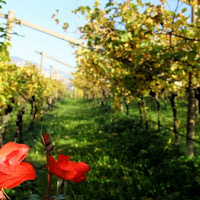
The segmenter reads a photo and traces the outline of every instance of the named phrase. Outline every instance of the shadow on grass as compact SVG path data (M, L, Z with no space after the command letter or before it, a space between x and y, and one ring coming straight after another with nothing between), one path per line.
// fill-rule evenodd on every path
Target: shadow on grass
M32 162L35 167L38 178L31 183L27 183L26 193L31 192L36 193L40 196L44 196L45 174L45 152L38 138L42 126L43 134L48 130L51 130L51 136L55 138L53 154L56 158L60 154L70 155L75 162L84 161L89 164L91 170L88 174L87 181L78 184L70 183L71 186L78 200L123 200L162 199L168 200L173 199L198 199L200 194L200 169L199 171L200 158L191 159L185 158L180 150L173 142L172 135L164 130L160 134L155 130L140 129L138 117L129 117L117 114L102 108L94 102L89 103L80 99L65 99L56 103L53 110L45 115L42 121L38 122L33 131L24 135L24 139L28 145L32 147L27 159ZM67 188L68 200L74 199L70 191ZM17 200L16 194L20 195L16 192L11 197ZM23 185L13 191L19 191ZM53 187L56 188L56 182Z

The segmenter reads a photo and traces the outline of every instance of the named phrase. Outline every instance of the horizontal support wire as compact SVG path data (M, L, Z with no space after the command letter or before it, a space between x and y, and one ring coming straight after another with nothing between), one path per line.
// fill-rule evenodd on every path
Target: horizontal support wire
M178 135L182 137L186 138L196 143L200 144L200 141L198 141L187 136L182 134L182 133L177 132ZM170 128L162 125L160 125L161 127L170 131L172 132L174 131ZM158 123L152 120L147 120L155 124L156 124Z

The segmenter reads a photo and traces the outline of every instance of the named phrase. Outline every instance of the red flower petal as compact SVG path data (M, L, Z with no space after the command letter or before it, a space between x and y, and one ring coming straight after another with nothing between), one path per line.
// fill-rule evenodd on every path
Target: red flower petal
M0 199L6 199L5 195L4 194L0 188Z
M75 162L73 167L74 169L77 173L71 181L78 183L79 182L86 180L87 176L85 175L84 174L88 172L89 171L90 171L89 165L84 162L77 162L76 164Z
M48 160L48 165L46 167L50 173L51 173L63 179L68 180L73 179L76 173L75 171L65 170L64 170L61 168L60 167L53 157L51 155Z
M46 132L44 136L44 139L45 145L49 145L51 143L50 138L50 136L48 132Z
M78 174L84 174L88 172L89 171L90 171L89 165L84 162L78 162L73 164L75 165L73 166L74 170L78 172Z
M0 187L3 188L11 188L15 187L23 182L28 180L32 180L36 178L35 172L33 168L29 163L23 162L14 169L11 174L6 174L2 172L0 172Z
M70 170L68 168L68 164L70 157L71 156L66 156L62 154L61 153L58 157L57 165L63 170Z
M80 176L71 180L71 181L76 183L81 182L86 180L87 176L85 175L81 175L83 176Z
M86 173L90 170L89 165L84 162L80 162L74 163L73 161L69 161L70 156L66 156L62 154L60 154L58 158L58 159L57 163L51 155L48 160L48 164L46 167L50 173L51 173L61 178L66 180L70 180L74 182L80 182L85 180L87 176L84 174Z
M10 142L6 144L0 149L0 171L6 173L11 173L11 171L15 166L20 164L24 159L26 157L28 150L29 152L29 147L28 147L24 144L19 144L11 142Z

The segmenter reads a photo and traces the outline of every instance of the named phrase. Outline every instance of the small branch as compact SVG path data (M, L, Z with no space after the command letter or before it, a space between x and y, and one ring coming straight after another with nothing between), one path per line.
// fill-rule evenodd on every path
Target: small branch
M181 38L186 40L193 41L198 41L196 42L200 41L200 39L194 38L192 38L186 37L182 35L174 34L170 32L163 33L159 32L155 32L155 34L162 35L170 35L171 34L173 36Z
M171 7L167 0L166 1L166 2L170 10L171 11L172 11Z
M175 34L172 34L173 36L185 39L185 40L196 41L200 41L200 39L194 38L190 38L183 36Z
M170 48L171 46L171 41L174 29L173 27L176 14L179 4L179 0L177 2L177 3L174 13L172 23L172 29L170 33Z

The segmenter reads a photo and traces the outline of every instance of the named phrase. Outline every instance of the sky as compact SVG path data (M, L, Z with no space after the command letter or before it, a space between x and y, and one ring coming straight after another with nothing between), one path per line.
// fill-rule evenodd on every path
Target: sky
M74 38L79 39L80 35L77 30L77 28L85 23L85 21L81 14L72 14L72 11L80 6L89 5L91 8L94 3L94 0L27 0L4 0L7 2L0 11L5 14L8 14L9 10L14 10L15 18L21 19L57 32ZM19 57L28 61L40 64L41 58L40 54L37 54L35 51L43 52L48 55L68 64L72 66L76 66L76 61L74 52L75 50L68 42L45 34L29 28L27 27L14 24L13 32L17 33L11 36L11 44L10 55L13 56ZM74 71L74 70L51 60L45 57L44 62L44 69L50 71L50 66L52 65L59 70L62 70L68 72ZM54 13L56 13L56 10L60 10L56 17L60 20L60 24L57 25L54 19L51 18ZM69 28L66 32L61 28L64 22L69 22ZM175 0L168 0L168 1L172 8L172 10L175 5ZM5 24L6 20L0 17L0 24ZM109 0L101 0L102 6L106 4ZM158 2L158 0L154 0L150 2ZM118 2L122 2L125 0L118 0Z
M1 12L7 14L9 10L14 10L15 18L21 19L63 34L69 36L76 38L80 36L76 31L77 26L81 26L80 25L85 22L77 15L71 13L71 11L75 9L83 3L85 4L87 2L93 3L93 0L73 0L69 1L65 0L11 0L6 0L6 5L3 5ZM16 34L12 35L11 42L12 46L10 50L10 55L19 57L28 61L40 64L41 56L34 51L44 52L44 53L70 65L76 66L74 50L69 43L63 40L56 38L26 27L15 24L13 30ZM73 71L73 70L65 66L51 60L45 57L44 62L44 69L49 69L51 65L58 69L66 71ZM59 12L57 16L60 21L59 25L51 18L58 8ZM63 31L62 26L63 22L67 22L71 25L67 32ZM0 21L1 24L6 23L5 19L1 18Z

